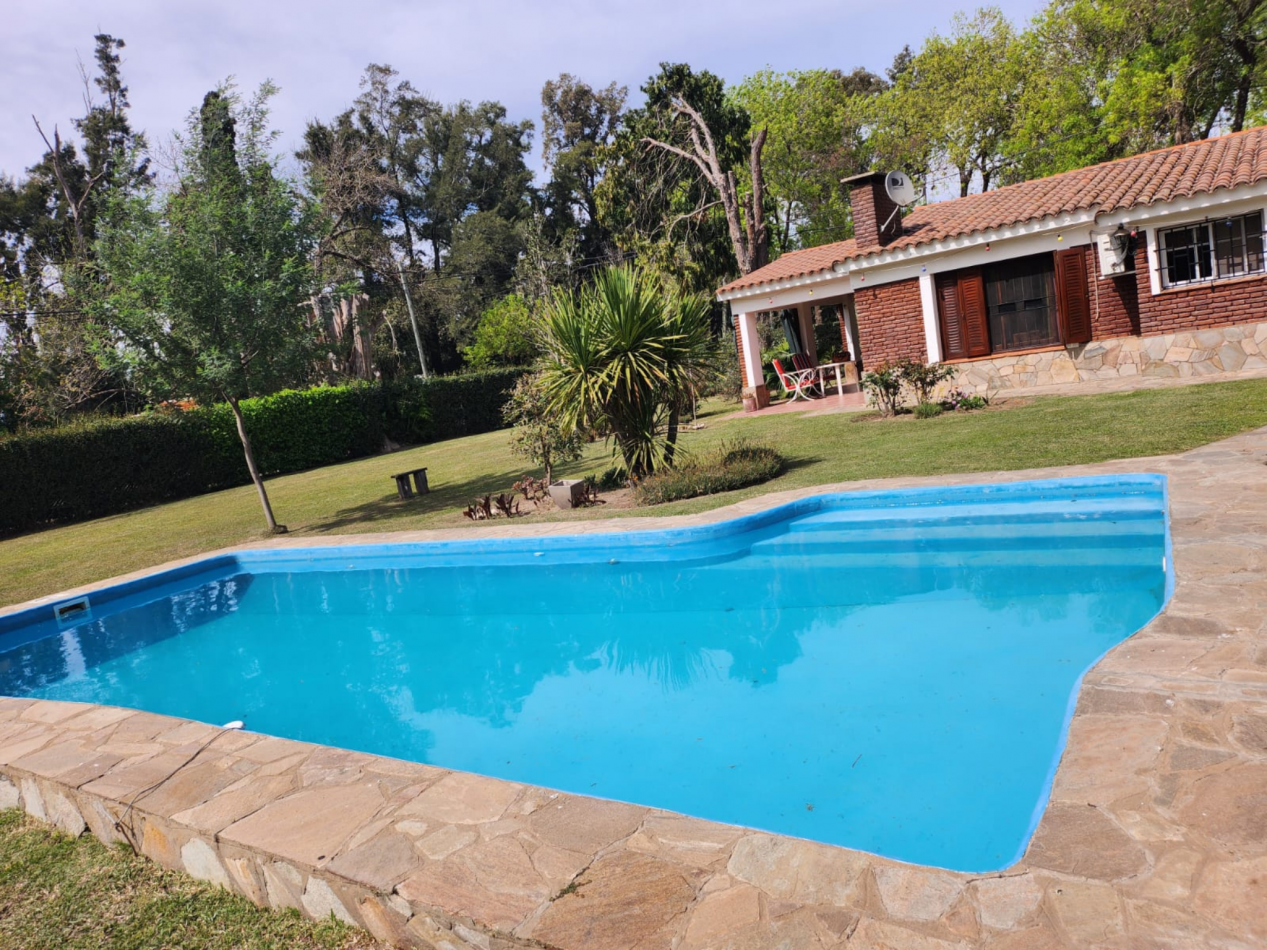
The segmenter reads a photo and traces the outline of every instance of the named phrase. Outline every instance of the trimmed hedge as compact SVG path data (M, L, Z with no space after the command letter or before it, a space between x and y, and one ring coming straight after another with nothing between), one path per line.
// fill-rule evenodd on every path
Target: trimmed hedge
M394 441L406 444L421 444L488 432L505 427L502 410L518 380L530 370L522 368L506 368L434 378L426 381L415 378L382 384L385 435Z
M231 408L221 404L181 413L156 413L80 424L0 438L0 537L51 524L89 519L250 483ZM385 436L398 443L419 444L502 428L501 408L524 369L510 369L421 381L354 385L285 392L242 402L243 414L261 472L268 477L372 455L381 450Z
M634 494L636 505L652 505L739 489L770 480L784 472L785 460L774 449L739 440L733 443L724 443L711 453L689 459L672 469L649 476L636 485Z

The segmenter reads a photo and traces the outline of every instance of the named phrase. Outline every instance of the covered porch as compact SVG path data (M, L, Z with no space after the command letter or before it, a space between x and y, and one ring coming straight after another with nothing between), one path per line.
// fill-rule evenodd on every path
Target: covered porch
M739 293L726 296L731 306L739 360L744 383L744 404L747 411L769 411L787 406L787 411L826 409L831 402L842 408L858 408L865 403L859 385L861 363L853 292L847 288L848 278L828 271L828 275L803 278L786 287L763 285L760 295ZM760 325L763 320L775 320L783 326L793 356L774 367L763 359ZM820 346L816 326L825 322L838 323L839 341L829 348ZM771 406L775 394L785 397L784 402ZM772 394L767 375L777 380Z

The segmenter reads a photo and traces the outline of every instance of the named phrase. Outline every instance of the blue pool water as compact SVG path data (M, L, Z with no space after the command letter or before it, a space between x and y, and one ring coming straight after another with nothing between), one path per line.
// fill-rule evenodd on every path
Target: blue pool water
M1154 616L1168 595L1166 497L1161 476L1129 476L901 492L824 495L722 525L661 532L242 553L92 595L90 619L60 630L49 606L0 620L0 693L127 706L219 724L240 718L252 730L638 803L964 871L1000 870L1018 858L1042 809L1080 676L1095 660Z

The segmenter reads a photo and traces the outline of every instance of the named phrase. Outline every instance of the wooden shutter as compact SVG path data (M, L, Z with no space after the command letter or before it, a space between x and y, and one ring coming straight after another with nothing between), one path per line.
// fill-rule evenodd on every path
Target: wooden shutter
M961 315L958 303L958 281L954 274L937 275L936 284L938 307L944 359L961 359L968 356Z
M958 304L963 324L966 348L968 357L988 356L991 352L983 277L980 270L975 269L960 272L958 276Z
M1055 252L1055 272L1058 313L1062 339L1065 344L1088 343L1092 337L1091 313L1088 293L1085 248L1079 247Z

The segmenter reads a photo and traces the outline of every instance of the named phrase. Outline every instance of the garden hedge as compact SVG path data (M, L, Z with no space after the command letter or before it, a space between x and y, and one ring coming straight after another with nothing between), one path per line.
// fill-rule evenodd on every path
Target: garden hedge
M222 403L185 412L157 413L94 421L0 438L0 537L51 524L88 519L250 483L231 409ZM420 381L369 383L283 392L242 402L244 418L261 472L268 477L372 455L382 449L385 437L400 444L418 444L490 431L502 427L501 408L524 369L504 369Z

